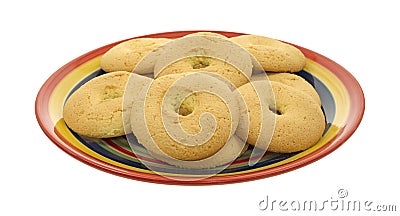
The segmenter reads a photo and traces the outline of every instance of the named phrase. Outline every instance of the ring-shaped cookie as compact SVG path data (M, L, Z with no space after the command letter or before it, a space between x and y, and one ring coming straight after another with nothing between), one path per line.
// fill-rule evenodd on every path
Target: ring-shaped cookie
M225 165L233 161L242 155L247 149L249 145L247 144L243 145L243 141L234 135L229 140L220 150L217 155L216 153L210 157L201 160L193 161L189 161L175 160L165 156L166 155L161 155L154 153L150 151L149 152L153 157L157 159L168 163L177 167L188 169L207 169Z
M63 113L63 117L67 125L78 134L90 137L101 138L120 136L125 134L122 115L122 110L123 96L127 82L131 73L122 71L118 72L108 73L94 78L84 84L71 94L64 106Z
M297 72L303 69L306 63L304 54L300 50L293 46L289 44L270 38L262 36L252 35L240 35L242 36L231 37L230 40L242 46L258 60L266 72Z
M163 46L159 58L155 61L154 70L154 78L173 73L186 72L198 72L198 69L204 69L203 72L212 72L224 76L231 82L230 77L234 80L245 78L250 79L253 71L253 57L242 47L226 39L212 36L191 36L187 37L183 37L170 42ZM211 65L211 69L206 68ZM152 55L148 58L154 58ZM218 68L215 72L214 70Z
M271 141L266 147L268 151L284 153L294 152L304 150L312 146L321 138L325 128L325 117L320 107L311 97L300 91L292 87L271 80L271 84L274 96L262 95L265 97L275 97L277 106L265 111L270 117L275 116L276 121L274 130ZM252 98L257 97L257 92L252 88L251 83L249 83L237 88L244 98L249 114L250 119L249 134L246 141L250 144L254 145L260 132L260 127L264 126L268 128L271 122L267 121L259 121L258 115L260 114L260 103ZM245 138L240 134L245 133L239 127L236 133L241 139ZM253 84L256 85L261 81L254 81ZM267 102L271 99L266 98Z
M171 39L163 38L135 38L120 43L116 45L110 49L102 56L100 64L101 68L106 72L123 71L132 72L141 60L146 56L151 53L157 57L157 53L153 53L158 51L158 48L167 43L171 41ZM138 69L135 70L135 73L142 74L146 74L152 71L152 66L154 66L154 62L151 62L149 67Z
M230 88L222 81L205 73L183 73L167 75L157 78L152 82L147 91L142 93L144 97L143 103L135 103L132 109L131 119L132 131L140 143L151 152L160 155L164 154L178 160L190 161L199 160L212 156L220 150L233 135L238 123L239 117L239 113L236 100ZM198 87L207 90L207 85L209 85L208 90L212 89L220 93L214 94L206 91L192 92L191 87ZM180 132L179 127L189 136L179 136ZM168 96L169 90L173 92ZM143 124L143 116L145 121L145 126ZM191 134L194 138L191 140ZM199 141L196 144L194 140ZM184 80L177 84L180 80Z
M202 32L197 32L188 34L183 37L201 36L209 36L223 38L227 38L226 36L218 33L212 32L200 31Z
M230 81L236 88L248 82L249 78L245 75L237 68L225 61L220 59L206 56L191 56L187 57L178 60L170 64L160 71L155 77L159 77L170 74L174 74L186 72L209 72L221 76L226 79Z
M305 93L314 99L317 103L317 104L321 106L321 101L319 96L317 92L314 87L303 78L295 74L289 73L268 73L268 77L270 81L275 81L292 87Z

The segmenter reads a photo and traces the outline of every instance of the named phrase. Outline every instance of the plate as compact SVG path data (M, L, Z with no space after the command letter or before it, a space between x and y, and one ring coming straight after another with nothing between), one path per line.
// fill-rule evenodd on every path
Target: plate
M199 185L222 184L241 182L265 178L284 173L301 167L311 163L327 155L343 144L354 132L360 123L363 116L365 103L362 90L356 79L343 67L326 57L308 49L292 44L301 50L306 57L306 67L298 74L312 84L317 91L322 101L322 108L325 114L327 125L323 136L317 144L307 150L290 154L266 153L258 163L252 166L247 165L251 150L248 150L223 171L211 177L199 179L187 174L174 172L167 169L165 164L152 158L141 145L136 145L133 153L125 137L121 137L106 139L90 139L82 137L67 128L63 120L62 113L64 102L71 93L89 80L104 73L100 68L100 59L105 52L123 40L99 48L89 52L67 63L53 74L43 85L37 95L35 107L36 118L41 128L51 141L68 154L86 164L106 172L131 179L155 183L185 185ZM197 31L179 31L140 36L156 38L158 37L177 38ZM142 164L139 160L144 160L163 171L162 175L155 173ZM243 33L226 32L216 32L230 37L241 35ZM175 178L164 177L169 175Z

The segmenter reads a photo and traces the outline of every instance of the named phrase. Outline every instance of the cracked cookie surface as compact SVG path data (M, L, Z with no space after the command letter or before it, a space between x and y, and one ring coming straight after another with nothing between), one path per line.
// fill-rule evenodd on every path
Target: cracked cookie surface
M72 130L81 135L98 138L104 138L125 135L124 131L122 115L123 109L122 110L123 96L127 82L131 73L122 71L118 72L108 73L97 77L87 82L70 95L64 106L63 112L63 116L66 123Z
M137 38L122 42L113 47L109 50L102 56L101 63L101 67L105 72L123 71L132 72L136 66L145 56L154 51L161 46L171 41L171 39L163 38ZM146 71L142 73L146 73Z
M244 35L230 38L231 41L236 43L240 45L244 48L256 58L261 65L265 71L272 72L297 72L304 68L306 62L304 54L298 49L290 44L284 43L278 40L262 36L252 35Z
M248 77L237 68L229 63L223 60L211 57L203 56L190 56L176 61L165 67L160 73L156 74L156 77L159 77L171 74L176 74L188 72L209 72L221 76L231 82L234 86L238 87L248 82Z
M275 81L292 87L305 93L314 99L315 103L316 101L319 106L321 106L321 101L319 96L317 92L311 84L309 83L303 78L297 75L290 73L268 73L268 77L270 81Z
M260 95L262 100L266 100L270 109L264 111L267 118L276 122L273 126L273 134L269 143L259 146L272 152L287 153L304 150L314 145L322 136L325 126L325 118L320 106L310 96L303 92L287 85L274 81L270 81L274 95ZM250 120L248 137L244 136L246 133L239 127L236 133L241 139L246 140L251 145L255 145L259 136L262 131L266 131L272 124L268 121L261 121L261 117L262 108L258 100L253 100L257 97L257 93L252 87L250 83L237 88L243 97L249 113ZM264 85L263 81L254 81L253 85ZM267 97L275 97L275 101L276 105L271 104L272 100ZM244 122L241 118L239 125ZM272 106L275 110L270 110Z

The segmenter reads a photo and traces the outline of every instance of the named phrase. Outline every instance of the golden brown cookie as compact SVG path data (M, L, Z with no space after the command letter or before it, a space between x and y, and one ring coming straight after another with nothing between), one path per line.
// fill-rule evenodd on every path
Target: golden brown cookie
M124 131L122 119L122 98L126 83L129 77L130 72L114 72L97 77L87 82L74 92L66 101L63 112L63 116L66 123L72 130L81 135L99 138L118 136L124 135Z
M227 38L226 36L218 33L212 32L197 32L189 34L188 34L183 37L194 36L210 36L222 38Z
M144 89L148 88L148 87L151 83L153 79L145 76L132 73L131 74L128 81L126 85L125 92L123 98L123 121L125 128L125 134L131 133L132 132L130 122L131 122L130 117L130 115L133 103L136 103L136 96Z
M212 168L220 166L225 165L233 161L237 158L241 156L248 148L248 144L239 139L235 134L220 151L210 157L201 160L193 161L180 161L169 158L164 155L160 155L150 152L149 153L155 158L159 160L178 167L190 169L203 169Z
M235 86L238 87L248 82L248 78L238 69L229 63L225 61L215 58L203 56L190 56L192 57L187 57L176 61L167 66L159 73L154 75L156 78L170 74L175 74L187 72L209 72L223 77L229 81Z
M252 74L253 68L253 60L251 55L242 47L235 43L223 38L208 36L198 36L194 37L181 37L163 46L162 51L154 66L154 77L159 77L162 75L186 72L208 72L220 76L221 80L223 78L231 83L235 82L234 85L238 86L246 82Z
M304 150L314 145L322 136L325 126L325 117L320 107L311 97L300 91L292 87L277 82L271 81L271 86L274 94L276 105L271 104L271 100L272 95L260 95L261 98L269 103L270 108L264 111L269 118L265 119L275 119L272 138L270 143L258 146L259 147L266 147L268 151L284 153L294 152ZM253 98L257 98L257 94L252 85L249 83L237 88L243 97L248 110L250 120L248 137L244 137L245 132L239 127L236 133L241 139L245 139L250 145L255 145L260 134L260 128L264 126L263 131L274 125L269 121L262 121L260 117L261 113L261 106L259 101ZM256 85L261 83L261 81L254 81L253 84ZM241 117L239 124L244 121Z
M235 42L245 48L248 52L252 54L262 66L265 71L272 72L297 72L303 69L305 65L305 56L300 50L293 46L274 39L262 36L252 35L243 35L230 38L231 41Z
M311 84L301 77L295 74L289 73L268 73L268 77L270 81L275 81L292 87L301 91L305 93L314 99L317 103L317 104L321 106L321 101L319 96L317 92Z
M132 72L138 63L147 55L152 52L154 52L161 46L171 41L171 39L163 38L137 38L122 42L113 47L105 53L102 57L100 65L103 70L107 72L121 71L125 71ZM135 72L141 74L148 73L152 71L140 71L136 70Z
M123 97L128 80L132 75L138 79L150 80L152 79L143 76L123 71L109 73L93 78L76 90L67 100L64 106L63 113L64 120L69 127L78 134L90 137L101 138L113 137L125 135L123 119ZM139 91L140 89L134 88L133 91Z
M234 133L238 123L239 115L237 107L236 99L229 88L225 83L220 80L205 73L181 73L179 74L171 74L159 77L154 80L147 91L140 94L138 102L133 105L131 116L131 120L132 130L138 141L150 152L160 155L165 155L180 160L189 161L200 160L211 156L221 149ZM193 92L190 87L197 88L212 89L220 94L216 95L207 91Z

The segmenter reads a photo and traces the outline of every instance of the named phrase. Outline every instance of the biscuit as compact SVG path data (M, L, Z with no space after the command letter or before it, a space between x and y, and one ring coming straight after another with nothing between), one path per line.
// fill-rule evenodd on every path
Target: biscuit
M210 157L201 160L193 161L182 161L172 160L170 158L150 152L149 153L155 158L159 160L178 167L189 169L205 169L212 168L220 166L225 165L233 161L237 158L241 156L248 148L248 144L244 144L238 137L234 135L220 151L216 154Z
M259 95L269 105L269 109L265 110L267 119L272 120L275 118L275 125L270 121L265 121L259 117L262 109L259 101L253 99L258 97L256 92L250 83L243 85L237 89L243 97L249 114L249 128L248 137L245 137L246 132L239 126L236 133L241 139L247 140L250 145L255 145L261 133L261 128L267 130L273 127L273 134L269 143L264 143L256 147L267 148L267 150L272 152L287 153L304 150L314 145L321 138L325 128L325 117L319 105L309 96L303 92L291 87L278 82L271 81L271 86L274 94L276 106L272 104L272 95ZM251 84L258 85L265 85L265 83L260 81L255 81ZM238 125L242 124L245 120L241 118Z
M234 86L238 87L248 82L248 78L238 69L227 62L219 59L210 57L202 56L190 56L192 57L187 57L176 61L172 63L163 69L160 73L156 74L156 77L159 77L170 74L176 74L186 72L208 72L216 74L221 76L231 82Z
M317 92L311 84L301 77L295 74L287 73L267 73L268 77L270 81L275 81L292 87L305 93L311 97L315 100L320 107L321 105L321 101L319 96Z
M122 71L126 71L131 72L135 69L136 65L147 55L157 51L159 47L173 40L164 38L163 38L135 38L120 43L113 47L109 50L102 56L100 64L102 69L106 72ZM152 72L147 70L135 70L135 73L144 74Z
M84 84L74 92L70 96L65 103L63 111L63 116L64 120L70 129L79 134L85 136L99 138L106 138L120 136L125 134L123 118L123 97L128 80L132 75L138 79L152 80L149 78L143 77L139 75L123 71L119 71L105 74L94 78ZM138 88L134 88L133 91L141 91ZM133 102L131 101L127 103L127 107L132 106L128 104Z
M229 39L245 48L248 52L252 54L262 66L265 71L272 72L297 72L303 69L306 63L304 54L300 50L293 46L274 39L262 36L252 35L243 35L239 36L233 37Z
M242 47L235 43L223 38L208 36L197 36L195 37L185 37L179 38L163 46L162 51L154 66L154 77L160 77L160 73L165 74L185 72L215 72L212 74L218 74L224 76L231 82L235 81L237 86L248 81L253 71L253 60L251 55Z
M151 83L153 79L148 77L132 73L131 74L126 85L125 92L123 98L123 121L125 129L125 134L131 133L132 132L130 122L131 122L130 117L130 113L133 105L136 101L136 96L144 89L148 88L148 87Z
M236 100L229 87L222 81L205 73L182 73L162 76L153 81L147 91L143 91L139 96L138 102L133 104L131 115L131 120L132 130L137 139L148 151L158 155L164 155L179 160L189 161L200 160L211 156L221 149L234 133L238 124L239 116L239 112ZM206 91L194 92L188 87L207 89L213 89L219 93L216 95Z
M227 38L226 36L218 33L212 32L194 32L196 33L191 33L184 36L184 37L193 36L210 36L222 38Z

